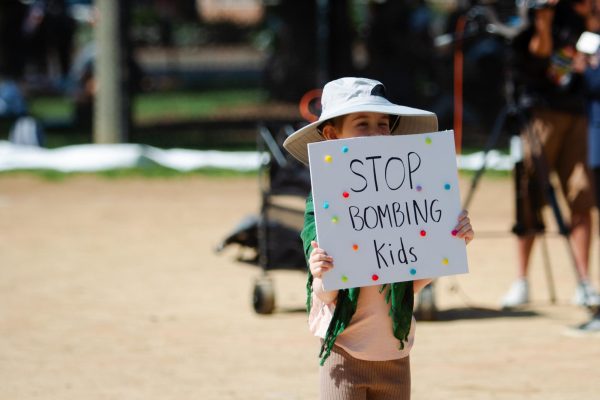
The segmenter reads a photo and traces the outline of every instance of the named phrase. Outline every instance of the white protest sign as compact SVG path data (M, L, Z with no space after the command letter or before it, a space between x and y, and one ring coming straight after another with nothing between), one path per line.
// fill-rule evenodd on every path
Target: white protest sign
M318 243L334 260L334 268L323 276L324 289L330 290L437 277L468 272L465 241L457 238L454 231L461 209L453 131L445 131L425 134L365 137L325 141L308 144L313 199Z

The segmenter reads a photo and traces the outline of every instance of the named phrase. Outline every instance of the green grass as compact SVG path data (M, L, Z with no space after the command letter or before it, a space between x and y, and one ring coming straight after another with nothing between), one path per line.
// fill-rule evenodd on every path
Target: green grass
M267 98L266 92L259 90L223 90L219 91L195 92L150 93L138 96L135 100L134 107L134 120L139 123L154 121L205 117L217 111L224 111L238 106L251 105L265 102Z
M250 105L265 102L267 98L266 92L258 89L234 89L228 90L197 92L175 92L145 93L138 95L134 98L133 110L135 122L140 123L162 120L191 119L207 116L219 110L223 111L239 106ZM43 120L67 120L72 117L73 109L73 102L69 97L45 96L40 96L29 99L30 110L31 114Z
M50 181L63 181L70 178L84 176L95 176L107 179L139 178L160 179L175 179L199 176L215 178L257 177L257 171L240 171L216 168L205 168L184 172L160 166L153 166L145 168L125 168L94 172L64 172L53 170L28 170L28 169L8 171L0 171L0 178L5 176L28 175L32 175Z
M485 178L502 179L507 178L512 176L512 170L507 171L489 170L485 170L484 174L483 174ZM477 171L465 170L459 170L459 176L465 178L469 179L474 177Z
M64 120L72 118L73 108L73 103L71 99L66 97L46 96L40 96L28 100L29 102L30 113L34 116L42 120Z
M217 114L231 114L236 107L251 107L265 102L268 98L265 91L258 89L230 89L198 92L184 91L152 93L144 93L134 97L133 112L134 124L141 126L158 122L171 122L191 120L208 117ZM39 96L29 99L30 111L32 115L46 124L46 147L55 148L75 144L84 144L92 142L91 133L85 129L72 126L74 104L70 98L57 96ZM164 132L164 135L152 134L141 139L132 132L132 140L139 141L158 147L178 147L227 150L254 150L256 145L254 140L241 139L236 142L228 142L211 135L198 138L197 131L176 131ZM8 136L9 124L0 133L0 140L6 140Z

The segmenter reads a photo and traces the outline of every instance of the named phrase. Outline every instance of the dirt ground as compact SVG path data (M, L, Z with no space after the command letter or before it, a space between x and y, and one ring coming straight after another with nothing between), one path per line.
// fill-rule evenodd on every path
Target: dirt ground
M184 399L317 399L318 341L308 333L304 311L304 274L298 271L274 271L277 311L271 316L258 316L251 307L251 291L259 268L236 262L236 248L217 254L212 250L245 216L255 214L260 206L256 178L227 178L191 177L166 179L75 177L54 183L30 175L5 175L0 178L0 399L129 399L159 400ZM534 249L531 279L533 301L531 306L515 312L501 312L497 306L515 273L514 241L508 232L512 221L512 190L509 178L484 177L470 210L478 238L468 247L470 274L439 279L436 288L439 321L418 321L416 343L412 353L413 399L600 399L600 336L572 337L567 329L589 319L587 311L570 303L576 281L564 240L554 233L547 236L557 303L551 305L540 247ZM598 285L598 240L594 237L592 263L594 284ZM469 179L462 179L464 195Z

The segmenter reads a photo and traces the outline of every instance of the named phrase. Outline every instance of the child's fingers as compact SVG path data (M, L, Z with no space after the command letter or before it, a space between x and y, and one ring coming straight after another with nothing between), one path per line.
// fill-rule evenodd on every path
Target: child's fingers
M468 216L468 212L465 210L463 210L459 215L457 224L455 228L456 230L460 230L461 227L465 225L469 223L470 223L470 219Z
M328 262L318 262L314 263L311 263L310 267L311 273L315 278L322 278L323 274L327 272L333 268L333 264L332 264Z
M474 237L474 232L470 223L470 219L468 216L468 210L462 210L458 217L458 222L455 228L455 235L459 238L464 239L467 245Z
M309 260L312 263L323 262L327 262L331 263L333 262L333 258L326 253L321 249L314 249L311 253Z
M311 241L311 245L313 249L309 258L309 266L312 276L316 278L321 278L323 275L325 273L333 268L333 257L329 256L324 249L318 247L318 243L315 241Z
M320 278L322 277L324 273L325 273L333 268L333 258L326 253L322 248L314 247L309 258L309 264L311 273L313 277Z
M459 229L458 228L456 237L462 238L467 234L470 232L473 232L472 226L470 224L466 224Z
M314 278L322 278L324 274L330 270L331 270L332 266L322 265L324 266L316 267L313 269L311 269L311 274L312 274Z
M314 258L316 262L318 258L319 259L325 259L327 256L329 259L329 261L332 261L332 258L328 256L326 251L318 246L318 243L312 240L311 245L313 246L313 250L312 250L309 258L312 260Z
M470 223L467 224L463 226L462 226L460 230L458 230L456 235L457 237L465 240L467 245L474 237L474 232Z
M458 232L458 231L462 230L465 226L470 225L470 220L467 218L466 218L462 220L458 222L459 223L455 226L454 230Z

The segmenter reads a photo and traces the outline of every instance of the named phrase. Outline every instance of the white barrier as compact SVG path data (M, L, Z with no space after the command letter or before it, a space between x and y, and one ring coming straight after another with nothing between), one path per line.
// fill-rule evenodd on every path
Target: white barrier
M89 172L125 168L142 167L154 163L165 167L184 172L202 168L217 168L244 171L253 171L259 168L261 161L261 154L253 151L233 152L206 150L171 149L166 150L138 144L101 144L75 145L52 149L30 146L16 145L6 141L0 141L0 171L4 171L24 169L42 169L55 170L63 172ZM509 155L503 155L497 151L491 151L487 157L486 168L490 170L512 170L513 162ZM465 155L458 155L457 160L458 168L462 170L476 170L480 168L484 160L482 152Z

